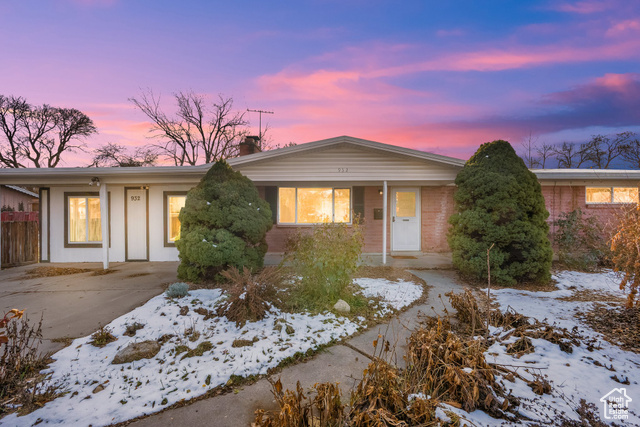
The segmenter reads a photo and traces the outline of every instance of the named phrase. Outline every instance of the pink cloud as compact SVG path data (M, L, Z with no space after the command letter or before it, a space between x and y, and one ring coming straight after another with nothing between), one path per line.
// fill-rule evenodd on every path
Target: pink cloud
M613 25L606 31L605 36L610 37L619 36L631 32L636 32L640 31L640 19L634 19L630 20L625 20L618 22Z
M567 2L561 3L554 5L553 9L558 11L581 14L591 14L604 11L612 7L611 1L595 0L582 0L584 1L571 2Z

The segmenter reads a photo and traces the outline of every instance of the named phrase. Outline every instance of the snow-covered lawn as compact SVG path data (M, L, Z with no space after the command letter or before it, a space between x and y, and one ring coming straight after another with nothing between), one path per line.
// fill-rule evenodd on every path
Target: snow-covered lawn
M536 351L518 358L506 353L506 344L514 342L516 337L493 344L485 353L487 361L518 367L516 372L530 379L532 371L546 376L553 388L551 394L536 395L524 381L517 379L513 382L501 380L505 388L521 399L520 413L533 420L531 424L543 423L552 425L557 424L560 415L576 420L580 418L576 412L582 398L596 406L596 414L605 422L614 422L624 425L640 425L640 354L624 351L602 339L601 335L595 332L574 316L577 311L587 311L593 303L588 301L567 301L579 291L594 291L620 297L624 296L618 287L614 273L591 274L574 272L562 272L553 277L558 283L558 290L551 292L534 292L510 289L492 290L493 295L503 311L509 306L520 313L571 330L575 327L583 337L597 338L600 348L590 352L585 345L574 346L572 353L563 352L557 345L543 339L531 339ZM633 399L629 404L630 417L626 420L605 419L602 398L615 388L625 388L628 396ZM492 419L479 410L470 414L447 405L446 409L459 414L478 425L501 425L505 421ZM495 327L491 333L502 336L508 331ZM613 376L631 383L625 385L612 379Z
M205 316L194 312L198 309L212 310L225 297L220 290L194 290L186 297L179 299L167 299L163 294L152 299L144 305L113 321L107 326L118 339L100 349L89 344L91 337L78 338L68 347L53 355L55 362L50 365L51 381L59 383L68 393L26 416L17 417L14 413L0 420L0 424L13 425L87 425L99 426L120 422L162 410L166 406L201 395L213 388L226 384L234 375L244 377L256 374L264 374L287 358L353 334L367 325L364 317L353 320L328 313L313 316L305 313L286 314L273 307L265 319L238 327L224 317L213 317L204 321ZM410 304L422 295L422 286L406 281L391 282L384 279L359 279L357 283L366 297L380 296L381 311L398 310ZM157 339L166 336L159 353L154 358L116 365L110 364L117 352L131 343ZM185 346L193 350L206 341L213 347L199 356L186 357L187 351L177 352L176 347ZM137 322L145 326L132 337L123 335L127 326ZM245 340L245 346L233 346L234 340ZM184 315L179 315L183 306L189 306L189 311Z

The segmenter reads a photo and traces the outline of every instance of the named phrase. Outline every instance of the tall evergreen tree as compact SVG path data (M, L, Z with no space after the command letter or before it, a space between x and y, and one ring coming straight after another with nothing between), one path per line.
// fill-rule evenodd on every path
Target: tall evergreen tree
M178 275L181 279L197 282L204 280L216 280L220 272L230 267L256 269L262 267L267 248L265 236L272 226L272 214L269 204L258 196L258 192L252 181L240 173L235 171L224 161L217 161L210 169L197 186L188 192L184 208L180 211L181 235L176 244L181 262L178 268Z
M447 238L453 253L453 264L465 276L480 280L487 280L487 250L495 243L490 253L491 277L498 284L509 285L521 281L545 282L549 280L552 257L552 250L548 236L549 228L546 220L549 214L546 208L540 185L534 173L530 172L507 141L499 140L483 144L467 162L456 178L457 190L455 200L457 211L449 220L452 226Z

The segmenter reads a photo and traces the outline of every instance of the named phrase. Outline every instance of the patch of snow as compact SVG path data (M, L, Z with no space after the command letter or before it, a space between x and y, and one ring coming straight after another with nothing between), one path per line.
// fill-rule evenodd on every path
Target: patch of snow
M534 375L544 375L552 387L552 393L540 396L535 394L525 381L516 378L514 383L501 379L503 386L522 401L518 412L534 421L521 423L523 425L554 424L559 422L559 415L575 420L580 418L575 410L580 407L580 398L595 405L597 415L604 423L624 422L620 420L605 419L601 398L615 388L624 387L631 398L640 398L640 386L637 380L640 367L640 355L625 351L605 341L600 334L594 331L575 317L577 311L588 311L594 303L588 301L566 301L559 298L570 297L576 292L588 290L623 298L624 294L618 287L619 280L614 272L588 273L565 271L552 276L557 282L557 290L550 292L536 292L503 288L493 289L492 294L502 311L510 307L522 314L541 320L546 319L549 324L575 331L585 337L598 339L600 348L590 351L583 345L573 347L573 353L564 353L557 345L543 339L530 339L536 351L517 358L506 353L506 344L513 342L518 338L512 337L506 341L494 343L485 353L487 362L519 367L517 372L528 380L534 379ZM470 413L451 407L446 408L477 425L495 426L504 424L504 420L497 420L478 410ZM640 403L630 402L630 418L624 421L625 425L640 425ZM493 336L507 335L507 330L491 327L489 333ZM614 374L619 378L630 380L630 384L623 385L613 379Z
M362 288L362 294L366 297L378 297L382 298L382 306L381 315L385 315L394 311L392 310L399 310L405 307L421 297L424 289L419 284L402 280L392 281L386 279L358 278L353 281Z

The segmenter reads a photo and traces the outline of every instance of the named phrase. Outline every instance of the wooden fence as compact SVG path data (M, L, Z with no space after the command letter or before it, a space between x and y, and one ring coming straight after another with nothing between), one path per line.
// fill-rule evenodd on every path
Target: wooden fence
M38 247L39 237L38 216L38 212L2 212L1 217L1 266L4 267L14 266L38 261Z

